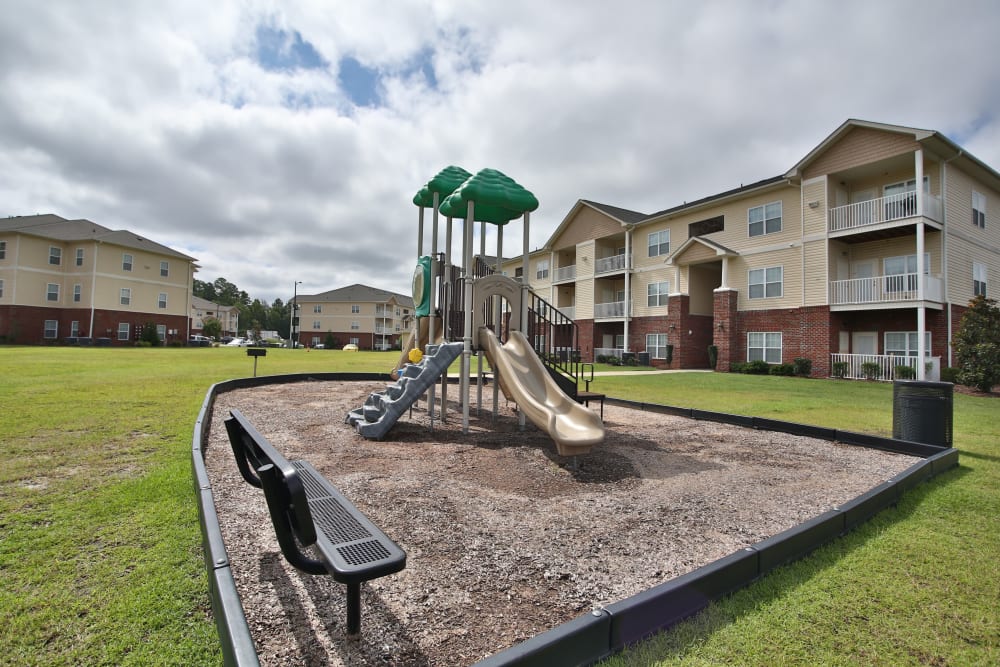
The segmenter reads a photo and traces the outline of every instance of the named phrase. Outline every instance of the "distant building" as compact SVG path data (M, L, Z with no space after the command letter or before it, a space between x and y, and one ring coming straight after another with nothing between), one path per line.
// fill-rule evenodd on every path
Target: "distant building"
M407 332L413 316L413 297L358 284L313 295L297 295L299 323L297 342L310 347L325 343L329 334L339 347L353 342L362 349L387 350L399 347L401 336Z
M194 271L198 269L195 259L127 230L112 230L88 220L68 220L55 214L0 218L0 338L13 343L49 343L72 338L97 339L114 344L130 344L137 340L144 326L152 323L163 341L187 341Z
M217 319L222 324L221 335L234 337L238 336L239 326L239 309L235 306L227 306L218 304L197 296L192 296L191 309L191 334L202 334L205 320L209 318Z

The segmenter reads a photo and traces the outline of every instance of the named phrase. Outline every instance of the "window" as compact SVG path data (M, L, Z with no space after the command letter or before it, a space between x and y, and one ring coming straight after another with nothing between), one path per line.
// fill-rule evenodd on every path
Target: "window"
M918 288L917 281L917 255L889 257L883 260L883 271L885 283L885 291L890 292L900 292L905 291L916 292ZM930 262L930 253L924 253L924 275L929 274Z
M163 309L167 308L167 293L159 293L158 298L158 308Z
M778 232L782 230L782 201L777 201L761 206L750 208L748 212L749 236L756 236Z
M351 313L354 314L359 314L360 312L360 306L356 304L352 304L351 309Z
M5 259L6 257L6 248L7 242L5 241L0 241L0 260Z
M75 263L78 267L83 265L84 259L84 248L76 248L76 254Z
M120 305L130 305L131 301L131 288L121 288L120 293Z
M165 340L166 334L166 325L158 324L156 328L158 338L162 341Z
M747 361L763 360L769 363L781 364L782 354L782 332L749 332L747 343Z
M974 262L973 265L973 290L974 296L987 296L987 268L985 264Z
M122 257L122 270L127 272L131 272L133 267L133 255L125 253Z
M4 283L3 279L0 279L0 298L4 297L3 296L3 293Z
M50 283L51 284L47 284L46 300L52 302L59 302L59 285Z
M73 302L77 303L81 302L82 296L82 284L75 284L73 288Z
M670 229L648 234L648 256L651 257L668 255L670 251Z
M79 337L79 321L71 321L71 326L70 337Z
M536 279L544 279L548 277L549 273L549 260L539 260L536 266Z
M349 327L353 330L358 330L360 329L359 322L357 321L352 321L351 323L351 327Z
M666 359L667 334L646 334L646 351L652 359Z
M58 336L58 320L45 320L44 323L44 335L43 333L45 339L56 339Z
M55 247L49 247L49 265L61 265L61 248Z
M907 181L887 185L883 188L885 212L885 219L889 220L916 215L916 183L915 178ZM929 177L925 176L923 182L924 193L930 193Z
M129 323L123 322L119 323L117 336L118 340L123 340L125 341L129 340L130 328Z
M651 307L660 306L666 306L668 302L669 286L669 281L648 284L647 289L647 306Z
M360 339L356 337L353 337L349 338L349 343L355 345L359 345L360 343Z
M160 261L160 277L169 277L169 261Z
M884 349L886 355L916 357L918 353L918 332L886 332L884 336ZM931 346L931 332L925 332L925 356L930 356Z
M749 298L753 299L766 298L774 298L783 296L783 266L749 270Z
M408 316L409 314L409 309L403 309L403 314L404 316Z
M986 215L986 199L984 195L978 192L974 191L972 193L972 221L974 226L985 229Z
M514 278L519 278L523 277L523 267L518 267L516 268L515 269L515 273Z
M623 350L625 347L625 341L624 334L616 334L614 337L614 349L619 349Z
M317 320L318 321L313 321L312 326L313 329L318 330L321 328L321 322Z
M316 304L315 306L314 304L313 312L316 313L321 313L322 311L322 307L320 304Z

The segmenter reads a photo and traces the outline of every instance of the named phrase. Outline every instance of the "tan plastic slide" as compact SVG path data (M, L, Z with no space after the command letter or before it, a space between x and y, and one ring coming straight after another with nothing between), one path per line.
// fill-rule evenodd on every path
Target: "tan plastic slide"
M506 344L501 344L491 329L482 326L478 334L479 345L484 351L505 395L515 401L530 421L549 434L555 443L559 454L565 456L589 453L592 447L603 442L605 435L604 426L599 416L564 393L550 376L522 332L512 331Z
M428 341L430 317L418 318L411 330L406 341L402 346L402 352L396 365L389 374L393 380L399 380L398 371L409 362L409 352L416 347L424 351ZM443 342L443 332L442 321L440 317L435 317L435 336L437 344Z

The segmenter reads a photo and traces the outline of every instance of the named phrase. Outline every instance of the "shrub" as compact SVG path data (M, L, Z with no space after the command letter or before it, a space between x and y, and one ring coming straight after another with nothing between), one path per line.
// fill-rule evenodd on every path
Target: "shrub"
M845 378L847 374L848 366L849 368L848 362L833 362L831 370L833 377L841 379Z
M155 323L151 322L147 322L142 328L138 340L149 344L146 346L159 346L161 342L158 335Z
M735 373L744 373L745 371L746 363L742 362L731 362L730 367L730 372Z
M955 367L942 367L940 370L940 378L942 382L958 383L958 377L959 369Z
M771 365L768 371L770 375L783 376L793 376L795 373L795 364L783 363L781 364Z
M743 372L747 374L754 374L767 375L770 371L770 366L765 360L756 360L745 363Z
M881 374L880 365L876 362L865 362L861 364L861 371L864 377L868 380L875 380L879 378Z
M597 363L607 363L607 359L606 355L597 355L595 359Z
M953 345L959 369L958 378L961 383L984 392L990 392L994 384L1000 383L1000 311L995 300L980 295L971 301L968 309L963 316L954 338Z
M914 379L916 374L914 368L908 365L896 365L894 368L894 375L895 379L904 380L910 380Z
M674 346L671 344L667 344L665 350L665 362L669 365L672 361Z
M794 373L795 375L807 377L811 375L812 369L812 360L807 358L796 358L793 360L794 366Z
M718 357L718 347L715 345L708 345L708 351L709 365L712 370L715 370L716 368Z

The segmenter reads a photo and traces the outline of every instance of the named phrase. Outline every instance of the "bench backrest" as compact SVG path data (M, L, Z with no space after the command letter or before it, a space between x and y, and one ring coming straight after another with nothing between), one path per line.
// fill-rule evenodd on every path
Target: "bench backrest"
M266 438L259 433L239 411L234 409L230 411L230 418L224 421L232 448L241 474L248 483L259 488L265 488L258 471L267 466L267 480L277 480L279 488L265 489L273 521L276 510L282 514L301 544L308 546L316 542L317 537L304 486L297 470ZM276 523L275 529L280 530Z

